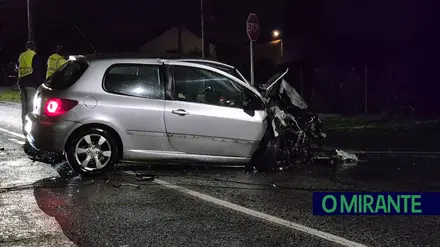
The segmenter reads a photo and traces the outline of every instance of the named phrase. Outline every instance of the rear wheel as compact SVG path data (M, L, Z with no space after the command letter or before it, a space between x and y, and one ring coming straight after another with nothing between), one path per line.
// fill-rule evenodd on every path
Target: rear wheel
M82 175L88 175L88 176L101 174L109 170L118 162L119 150L115 137L108 131L98 128L89 128L75 133L66 146L65 151L66 158L71 168Z

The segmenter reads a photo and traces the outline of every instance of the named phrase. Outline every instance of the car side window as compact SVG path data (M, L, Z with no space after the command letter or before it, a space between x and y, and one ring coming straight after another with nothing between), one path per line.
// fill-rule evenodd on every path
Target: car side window
M163 92L161 84L160 71L160 67L156 65L121 64L117 64L110 67L107 71L104 77L104 89L108 92L118 94L140 97L152 99L163 99Z
M220 74L207 70L193 67L179 66L174 66L173 70L175 86L175 100L214 105L238 108L243 108L243 86Z

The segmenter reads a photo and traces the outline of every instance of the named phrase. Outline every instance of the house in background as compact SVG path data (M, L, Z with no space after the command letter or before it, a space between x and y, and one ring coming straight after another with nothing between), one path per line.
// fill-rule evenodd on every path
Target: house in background
M201 56L201 52L202 42L201 37L192 32L187 29L185 25L181 25L172 28L144 44L140 46L139 51L144 54L154 57L162 57L172 55L176 55ZM212 59L216 59L216 52L214 44L207 43L205 46L205 56ZM206 39L205 42L209 42Z

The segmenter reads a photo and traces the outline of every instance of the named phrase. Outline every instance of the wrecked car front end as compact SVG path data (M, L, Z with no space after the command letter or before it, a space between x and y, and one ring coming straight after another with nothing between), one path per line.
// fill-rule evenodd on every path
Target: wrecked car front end
M323 145L326 135L322 122L317 115L310 114L308 111L308 105L301 96L284 78L288 71L288 69L282 73L279 73L272 77L267 83L260 86L259 89L266 102L266 106L268 127L266 135L262 141L259 150L255 153L258 158L254 158L254 165L259 169L280 169L297 165L307 165L317 157L317 153L325 153L323 149ZM340 157L337 155L332 155L332 151L325 154L330 159Z

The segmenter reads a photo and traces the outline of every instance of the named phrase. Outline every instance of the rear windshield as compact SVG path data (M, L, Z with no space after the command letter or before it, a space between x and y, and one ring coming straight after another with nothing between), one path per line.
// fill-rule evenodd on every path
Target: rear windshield
M86 62L78 61L69 61L60 68L50 77L48 79L45 83L46 86L53 89L66 89L73 85L84 73L88 67L88 65Z

